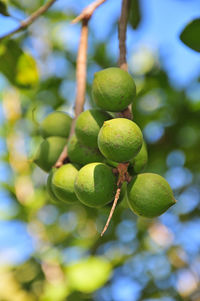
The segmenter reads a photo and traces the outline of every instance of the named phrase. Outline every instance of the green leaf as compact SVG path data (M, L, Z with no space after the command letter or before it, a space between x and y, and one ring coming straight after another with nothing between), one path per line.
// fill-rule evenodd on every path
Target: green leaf
M26 86L31 86L36 84L38 81L38 71L37 66L35 61L31 55L27 53L23 53L19 58L18 60L17 67L16 80L19 84L28 87Z
M194 20L188 24L187 25L184 29L180 35L180 38L183 43L192 49L198 52L200 52L200 18Z
M104 259L100 257L89 257L88 259L84 259L80 261L77 263L73 264L67 268L67 275L70 283L69 283L72 288L76 290L80 291L84 293L91 293L95 291L105 284L108 279L109 279L111 272L111 266L109 262Z
M37 84L39 76L36 62L30 54L23 52L23 51L16 42L12 40L8 40L8 41L0 45L0 72L2 72L12 84L18 86L22 88L29 88L34 86Z
M9 12L8 14L6 3L4 1L0 0L0 14L1 14L5 16L9 16Z
M140 0L131 0L130 9L129 18L129 22L133 29L137 29L141 22L142 16L141 18L141 13Z

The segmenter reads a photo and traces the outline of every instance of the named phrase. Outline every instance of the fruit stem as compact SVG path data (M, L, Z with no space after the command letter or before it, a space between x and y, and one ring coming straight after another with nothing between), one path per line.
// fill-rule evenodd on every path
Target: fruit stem
M119 187L116 192L115 197L110 213L106 223L102 232L101 233L101 237L103 236L107 229L109 225L110 221L112 217L116 206L120 195L121 189L121 187Z
M130 177L128 171L129 162L127 163L119 163L117 167L118 168L113 169L113 173L117 174L116 173L117 171L118 175L117 188L114 200L109 216L102 232L101 233L101 237L103 236L107 229L111 220L115 209L118 201L119 199L120 194L122 185L125 181L128 182L132 179Z

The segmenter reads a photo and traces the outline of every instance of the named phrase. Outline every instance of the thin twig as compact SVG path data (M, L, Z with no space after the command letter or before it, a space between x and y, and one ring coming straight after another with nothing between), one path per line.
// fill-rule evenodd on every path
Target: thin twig
M122 5L121 14L119 22L119 29L118 33L119 43L119 52L120 50L119 59L119 64L120 68L126 71L128 71L128 67L126 57L126 36L128 17L130 4L130 0L123 0Z
M57 0L51 0L42 6L26 19L23 21L21 21L20 25L15 29L6 34L1 37L0 36L0 41L8 37L12 36L12 35L25 29L30 25L39 17L49 9Z
M74 111L74 115L75 115L71 126L69 138L74 134L76 120L80 113L83 111L85 99L86 85L87 61L87 57L88 35L88 21L87 19L83 19L82 23L82 27L80 40L77 58L76 75L77 88L75 106ZM57 168L63 165L64 160L67 158L67 146L65 146L62 152L55 165Z
M86 85L87 69L87 57L88 37L88 21L87 19L83 19L82 24L82 29L81 33L80 44L78 52L77 63L76 73L77 83L77 90L75 106L75 120L83 110L84 106L85 98ZM73 131L73 128L70 130Z
M75 18L72 22L74 24L80 21L86 19L84 20L89 20L96 9L98 7L106 1L107 0L97 0L95 1L89 5L84 9L83 10L80 15Z
M110 212L109 216L102 232L101 233L101 237L103 236L107 229L109 225L110 221L112 217L116 206L119 199L120 194L121 190L121 188L117 188L116 195L115 193L115 198Z

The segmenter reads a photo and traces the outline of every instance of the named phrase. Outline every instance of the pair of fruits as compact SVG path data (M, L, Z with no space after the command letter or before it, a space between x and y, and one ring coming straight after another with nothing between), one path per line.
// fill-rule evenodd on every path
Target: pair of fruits
M92 109L81 113L76 121L75 134L67 141L70 129L71 119L65 112L56 112L52 113L45 118L41 125L41 134L45 138L38 150L35 157L35 163L41 167L45 171L50 172L47 183L47 189L51 197L55 201L63 201L67 203L72 203L79 201L88 206L93 207L101 207L113 201L117 189L118 179L112 168L121 163L129 163L128 172L133 177L128 185L122 185L121 194L121 198L126 197L130 208L139 215L148 217L152 217L160 215L175 203L172 191L165 179L158 175L150 173L139 174L143 169L147 162L147 152L146 147L141 130L133 121L123 118L113 118L108 112L118 112L124 110L134 99L136 95L136 91L135 84L131 76L127 72L117 68L109 68L96 73L94 79L92 89L92 94L95 102L101 109ZM68 156L70 163L65 164L58 169L52 169L63 148L66 143L68 148Z

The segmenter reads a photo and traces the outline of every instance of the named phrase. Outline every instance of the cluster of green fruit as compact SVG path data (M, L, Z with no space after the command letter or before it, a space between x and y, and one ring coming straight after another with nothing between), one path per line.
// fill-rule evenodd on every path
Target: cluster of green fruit
M52 200L57 202L62 201L71 204L77 201L81 202L87 206L98 208L110 203L114 200L115 194L118 187L118 175L112 171L118 166L118 164L128 164L128 172L132 179L127 183L122 184L120 196L121 199L126 198L130 207L136 214L147 217L154 217L159 215L166 211L169 207L175 203L172 191L166 180L157 174L147 173L141 173L145 166L148 158L146 146L140 129L137 124L130 120L125 118L115 118L108 112L120 112L127 108L132 102L136 95L135 83L129 73L119 68L109 68L96 73L93 81L92 92L93 98L99 109L92 109L82 112L76 120L75 129L75 134L67 140L69 135L72 120L66 113L57 111L50 114L44 119L40 126L41 134L44 139L35 155L34 162L45 171L49 173L47 184L47 189ZM57 160L67 142L68 158L69 162L56 169L52 168Z

